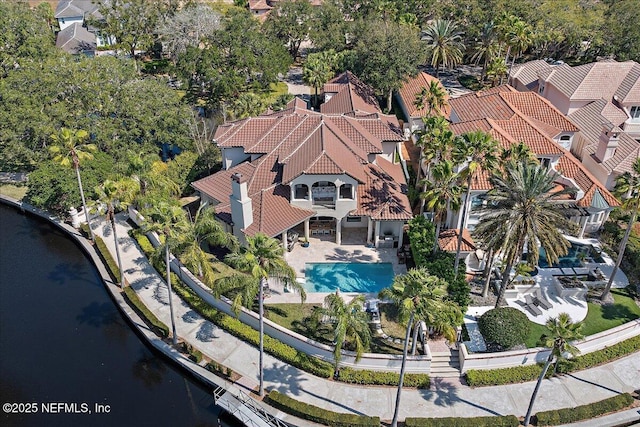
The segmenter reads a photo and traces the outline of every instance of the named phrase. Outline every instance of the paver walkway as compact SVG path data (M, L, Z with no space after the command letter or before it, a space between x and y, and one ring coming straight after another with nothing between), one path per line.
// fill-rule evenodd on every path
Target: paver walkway
M494 415L524 415L535 383L529 383L473 389L463 385L456 379L435 379L430 390L407 389L403 390L400 419L410 416L438 417L451 416L464 417ZM265 355L265 387L275 389L299 400L328 410L380 416L383 421L392 419L396 391L394 387L370 387L354 386L319 378ZM598 401L622 392L630 392L640 387L640 357L636 354L600 367L544 381L541 388L534 412L550 409L572 407ZM208 357L232 369L241 375L240 385L252 390L257 386L258 370L258 349L241 341L204 319L192 310L174 294L174 307L176 314L178 335L196 347ZM170 319L166 285L147 260L135 241L126 234L131 228L120 214L117 219L119 242L125 276L145 304L165 324L170 325ZM94 231L103 238L115 258L115 249L110 226L94 221Z

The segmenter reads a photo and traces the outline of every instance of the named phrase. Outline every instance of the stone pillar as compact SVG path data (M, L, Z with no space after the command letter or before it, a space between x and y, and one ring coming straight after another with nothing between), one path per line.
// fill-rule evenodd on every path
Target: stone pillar
M310 223L309 219L306 219L304 222L304 238L308 240L310 236L309 235L309 223Z
M588 222L588 217L584 216L583 216L581 217L580 218L580 226L581 224L580 231L578 237L578 238L582 239L586 228L587 220Z
M367 243L371 243L373 241L372 238L372 233L373 223L371 217L367 217L367 235L366 237Z
M342 221L344 219L336 219L336 244L341 245L341 241Z
M288 248L287 247L288 242L287 239L287 232L286 230L281 234L282 244L285 251L286 252Z
M380 221L375 221L374 234L374 247L378 247L380 231Z
M402 248L403 242L404 226L403 222L400 227L400 229L398 239L398 249Z

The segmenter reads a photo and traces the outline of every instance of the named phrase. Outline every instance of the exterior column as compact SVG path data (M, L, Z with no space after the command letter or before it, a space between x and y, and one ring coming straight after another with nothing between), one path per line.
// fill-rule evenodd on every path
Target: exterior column
M341 245L341 235L342 223L343 219L336 219L336 244Z
M378 248L380 229L380 221L375 221L374 234L374 247Z
M578 238L582 239L586 228L587 220L588 222L588 217L584 216L582 217L580 217L581 227L578 237Z
M367 217L367 230L366 243L370 243L373 241L372 238L372 231L373 226L371 217Z
M288 244L287 239L287 231L285 230L281 235L282 240L282 244L285 252L286 252L288 248L287 249Z
M304 238L308 240L309 238L309 226L310 222L309 219L306 219L304 222Z
M403 245L403 244L404 224L402 224L400 228L400 231L398 239L398 249L401 249Z

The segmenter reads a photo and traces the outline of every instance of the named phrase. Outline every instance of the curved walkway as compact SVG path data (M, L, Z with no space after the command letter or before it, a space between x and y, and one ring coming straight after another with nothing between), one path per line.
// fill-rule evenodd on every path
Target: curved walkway
M461 384L459 380L435 379L430 390L405 389L399 417L440 417L449 416L464 417L513 414L517 416L524 416L535 382L473 389ZM384 420L392 419L396 390L392 387L370 387L355 386L318 378L265 354L265 384L268 389L275 389L301 401L336 412L348 412L377 416ZM543 382L534 411L573 407L598 401L622 392L631 392L640 387L640 357L636 354L602 366ZM250 389L256 388L258 375L258 350L205 320L174 295L174 308L176 312L178 335L198 349L209 358L232 369L241 375L238 385ZM150 264L137 244L128 234L130 227L121 214L117 220L118 233L125 276L140 298L159 319L168 325L170 321L166 285ZM115 255L115 248L110 228L103 222L94 221L94 231L103 238L109 249Z

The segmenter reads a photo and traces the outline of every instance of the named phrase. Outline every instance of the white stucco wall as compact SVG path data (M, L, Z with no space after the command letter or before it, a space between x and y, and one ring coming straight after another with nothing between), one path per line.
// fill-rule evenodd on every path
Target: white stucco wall
M250 158L250 155L244 153L243 147L232 147L230 148L221 148L222 161L222 165L225 170L229 169L234 166Z
M68 27L74 24L74 23L78 23L82 25L84 20L83 16L76 16L78 17L74 17L60 18L58 19L58 23L61 31Z
M357 180L345 174L337 175L312 175L302 174L290 183L291 191L291 205L305 209L314 210L318 216L327 216L339 219L343 218L351 211L357 208ZM336 194L335 209L323 207L319 205L313 205L311 198L311 190L313 184L321 181L325 181L333 183L336 187ZM309 200L294 199L295 193L295 186L299 184L304 184L308 186L309 190ZM352 184L352 189L353 199L341 199L338 197L341 184Z

